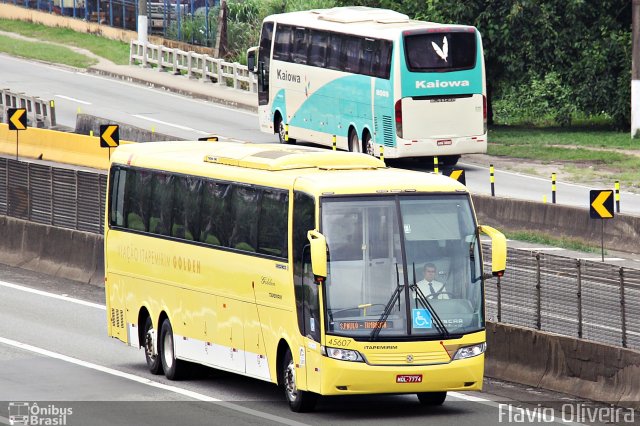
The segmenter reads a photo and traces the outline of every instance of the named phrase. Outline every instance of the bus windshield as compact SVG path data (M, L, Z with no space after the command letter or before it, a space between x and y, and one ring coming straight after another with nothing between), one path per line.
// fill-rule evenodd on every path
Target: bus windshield
M405 43L407 67L410 71L421 72L438 72L464 70L475 67L476 57L476 37L475 32L433 32L405 35Z
M484 328L482 292L481 262L475 224L468 196L464 194L429 195L341 198L324 198L322 205L322 232L326 236L329 253L328 275L326 285L327 333L352 337L357 340L394 339L437 339L474 332Z

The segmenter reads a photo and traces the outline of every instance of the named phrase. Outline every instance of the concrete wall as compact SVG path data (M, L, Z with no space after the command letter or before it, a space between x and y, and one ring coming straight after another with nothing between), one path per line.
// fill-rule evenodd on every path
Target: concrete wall
M485 372L487 376L499 379L570 394L584 398L629 407L640 410L640 352L593 342L542 332L527 328L493 323L487 323L487 354Z
M149 129L145 129L130 125L118 123L114 123L109 120L91 115L85 114L77 114L75 132L79 134L89 135L92 130L94 135L99 135L99 131L100 125L115 124L119 124L119 136L121 140L141 142L158 141L167 141L176 140L176 137L171 136L155 132Z
M104 286L104 260L103 237L100 235L39 224L5 216L0 216L0 260L5 264L99 286Z
M601 238L601 219L590 219L587 200L585 200L585 208L580 208L512 199L479 195L472 196L479 223L493 226L502 231L530 231L547 234L556 238L561 237L572 238L591 245L599 245ZM605 220L604 227L604 245L607 249L624 251L632 253L638 252L640 237L640 217L622 214L616 214L614 218Z

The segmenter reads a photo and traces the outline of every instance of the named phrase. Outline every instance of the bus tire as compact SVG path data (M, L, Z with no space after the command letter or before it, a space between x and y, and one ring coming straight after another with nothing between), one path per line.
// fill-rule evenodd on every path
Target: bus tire
M314 409L318 398L318 394L299 390L297 386L296 375L296 366L292 357L291 351L288 348L283 358L281 382L284 388L285 396L289 404L291 410L295 412L308 412Z
M460 155L453 155L451 156L444 156L442 159L442 165L446 167L451 167L455 166L460 158Z
M352 128L350 128L348 136L348 143L349 151L352 152L362 152L362 147L361 147L357 132Z
M295 139L288 137L288 143L285 139L285 125L279 112L276 115L275 122L275 126L274 126L278 135L279 142L282 144L293 144L297 141Z
M170 380L179 380L183 377L185 368L184 361L178 360L175 355L175 342L172 327L169 320L166 318L162 324L159 343L162 365L165 375Z
M368 155L375 156L375 152L370 133L366 130L363 136L363 152L367 153Z
M155 375L158 375L163 373L161 358L158 354L157 336L155 342L154 341L150 333L151 330L153 330L153 324L150 316L147 316L144 325L144 337L143 346L144 344L146 362L150 372ZM155 351L151 346L155 343L156 345Z
M427 406L439 406L443 404L446 398L447 392L427 392L417 393L417 396L421 404Z

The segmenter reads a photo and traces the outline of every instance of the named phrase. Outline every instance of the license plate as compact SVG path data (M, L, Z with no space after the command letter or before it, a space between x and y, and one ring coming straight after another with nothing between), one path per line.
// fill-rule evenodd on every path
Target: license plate
M418 375L397 375L396 378L396 383L421 383L422 381L422 375L420 374Z

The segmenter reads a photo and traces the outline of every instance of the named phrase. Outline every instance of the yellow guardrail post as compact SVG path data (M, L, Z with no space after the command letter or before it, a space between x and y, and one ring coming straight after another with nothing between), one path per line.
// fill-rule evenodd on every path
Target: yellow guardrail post
M337 139L337 138L335 134L332 137L332 148L335 152L337 149L337 145L336 147Z
M439 172L438 161L438 157L436 156L435 155L433 159L434 165L434 173L438 174Z
M620 183L617 179L615 182L615 196L616 212L619 213L620 213Z
M490 178L491 192L491 196L495 196L495 185L494 168L493 164L490 164Z
M556 173L554 172L551 177L552 183L552 203L555 204L556 204Z
M380 145L380 157L381 161L385 162L384 161L384 146L382 145Z

